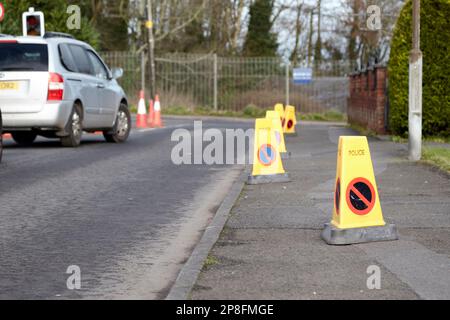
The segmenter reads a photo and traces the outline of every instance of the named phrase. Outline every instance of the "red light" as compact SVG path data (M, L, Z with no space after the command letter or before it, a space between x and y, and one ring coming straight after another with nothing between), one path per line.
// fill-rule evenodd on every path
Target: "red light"
M18 43L18 41L16 40L0 40L0 43Z
M48 101L59 101L63 100L64 88L64 80L61 75L60 75L56 73L49 73L48 95Z

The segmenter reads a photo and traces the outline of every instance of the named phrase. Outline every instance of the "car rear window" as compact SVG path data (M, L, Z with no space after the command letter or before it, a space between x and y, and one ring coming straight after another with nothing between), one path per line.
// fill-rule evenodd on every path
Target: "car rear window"
M0 71L48 71L48 48L46 44L31 44L9 43L0 43Z

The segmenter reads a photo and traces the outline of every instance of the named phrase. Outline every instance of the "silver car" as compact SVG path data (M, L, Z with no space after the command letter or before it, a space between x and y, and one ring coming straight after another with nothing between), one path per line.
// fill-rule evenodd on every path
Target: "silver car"
M131 129L131 118L126 95L116 80L123 75L122 69L109 69L92 47L67 35L58 33L48 33L43 37L22 37L0 36L0 107L3 118L3 131L11 134L16 143L29 146L39 135L49 138L59 138L63 146L72 147L79 147L83 131L92 132L102 131L106 141L118 143L126 141Z

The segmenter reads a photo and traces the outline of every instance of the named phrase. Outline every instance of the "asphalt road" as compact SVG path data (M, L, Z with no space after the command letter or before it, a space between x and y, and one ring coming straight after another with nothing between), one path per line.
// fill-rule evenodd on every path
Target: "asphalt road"
M6 140L3 161L0 166L0 299L161 299L165 297L177 274L242 168L238 166L174 165L171 160L171 150L176 143L170 141L173 130L180 127L193 129L193 120L168 120L166 129L133 131L128 142L122 145L106 144L102 136L86 135L80 148L68 149L60 147L57 141L40 139L30 148L20 147ZM65 272L70 265L77 265L81 271L81 290L68 290L66 282L70 275ZM229 128L250 127L252 122L233 122L225 120L207 120L203 127Z

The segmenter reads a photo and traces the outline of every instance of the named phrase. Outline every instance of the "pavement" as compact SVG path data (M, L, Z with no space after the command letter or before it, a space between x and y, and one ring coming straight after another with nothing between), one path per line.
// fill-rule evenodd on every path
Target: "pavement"
M287 138L287 148L292 154L291 159L284 161L284 166L292 179L292 183L245 186L237 201L229 212L228 219L220 236L210 252L208 261L199 274L194 274L196 283L187 297L194 300L213 299L276 299L450 299L450 178L447 174L427 165L408 162L406 146L373 138L369 140L384 217L388 222L397 224L400 237L399 241L361 244L348 246L328 246L320 237L323 225L331 220L336 169L337 143L340 135L359 135L348 128L332 124L308 124L299 125L299 136ZM367 283L369 276L368 271L375 265L381 272L381 289L369 289Z
M234 182L241 172L243 167L227 166L189 165L175 166L171 160L171 152L176 143L171 141L171 133L179 127L193 132L193 119L165 118L166 129L133 130L128 142L120 145L106 143L101 135L85 135L79 149L62 148L57 140L38 139L30 148L19 147L12 140L6 139L0 173L0 299L164 299L178 274ZM251 128L252 122L208 119L203 122L204 128ZM81 290L69 290L66 283L70 275L65 272L73 264L81 269Z

